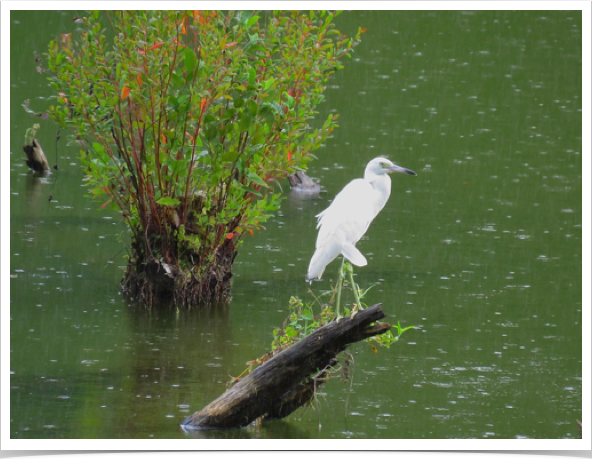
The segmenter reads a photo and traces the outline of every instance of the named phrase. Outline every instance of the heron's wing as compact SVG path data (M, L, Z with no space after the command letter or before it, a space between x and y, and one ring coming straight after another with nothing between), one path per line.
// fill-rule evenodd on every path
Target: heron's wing
M342 250L342 245L337 241L330 241L322 246L317 247L311 259L305 280L310 281L314 279L320 279L327 265L333 261L338 256L339 256Z
M319 232L317 239L315 252L311 260L306 278L309 280L321 277L327 265L341 253L356 266L365 266L368 262L361 252L355 247L355 243L363 236L371 222L377 214L377 208L376 204L378 197L374 188L369 182L363 179L356 179L349 183L335 198L328 208L317 215Z
M343 244L335 240L330 240L324 245L317 247L310 262L306 277L307 282L316 279L320 279L327 265L333 261L338 256L342 254L356 266L367 266L367 261L363 254L352 244Z
M355 179L348 184L335 198L329 207L318 215L319 219L318 224L319 232L316 246L320 247L329 242L337 241L343 245L354 245L361 238L376 215L376 191L370 183L363 179Z
M357 266L367 266L367 260L364 256L354 245L350 244L346 244L341 247L341 253L352 263Z

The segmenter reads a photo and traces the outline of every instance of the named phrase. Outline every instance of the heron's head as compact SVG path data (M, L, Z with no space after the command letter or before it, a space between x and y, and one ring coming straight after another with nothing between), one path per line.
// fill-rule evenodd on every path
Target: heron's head
M411 175L417 175L414 171L401 167L395 164L386 158L379 157L370 161L367 166L365 172L365 177L372 175L383 175L396 172L399 173L403 173Z

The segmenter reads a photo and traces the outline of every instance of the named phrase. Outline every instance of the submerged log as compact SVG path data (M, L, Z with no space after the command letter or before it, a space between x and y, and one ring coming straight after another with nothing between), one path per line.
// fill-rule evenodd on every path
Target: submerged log
M186 418L181 426L187 430L200 430L234 428L243 427L260 417L273 418L283 418L310 401L314 395L315 383L314 376L325 371L336 364L335 357L348 345L388 331L392 327L387 323L376 323L386 316L378 304L359 312L353 317L348 317L329 323L278 354L237 383L203 409Z
M307 176L304 171L298 171L294 174L287 176L292 190L298 192L315 194L320 192L320 184L318 179L313 179Z
M23 149L28 159L25 160L28 167L37 172L42 172L50 170L50 167L47 160L45 155L37 139L32 139L31 143L23 145Z

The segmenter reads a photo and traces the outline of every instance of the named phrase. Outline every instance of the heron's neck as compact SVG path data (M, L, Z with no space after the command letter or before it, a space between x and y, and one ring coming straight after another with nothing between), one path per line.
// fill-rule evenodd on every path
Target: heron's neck
M388 200L390 196L391 190L391 181L390 177L386 174L380 175L373 174L365 179L369 181L374 188L377 194L377 197L375 202L377 207L376 212L379 212L384 206Z

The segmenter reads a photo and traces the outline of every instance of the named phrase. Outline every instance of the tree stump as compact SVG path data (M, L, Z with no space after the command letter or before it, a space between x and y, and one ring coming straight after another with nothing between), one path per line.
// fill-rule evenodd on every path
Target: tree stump
M283 418L310 401L314 395L315 381L312 377L327 370L336 364L335 357L348 345L388 331L392 327L387 323L376 323L386 315L377 304L356 314L328 324L322 327L292 346L278 354L237 383L218 398L201 410L186 418L181 425L184 430L202 430L236 428L246 426L259 417L272 418Z

